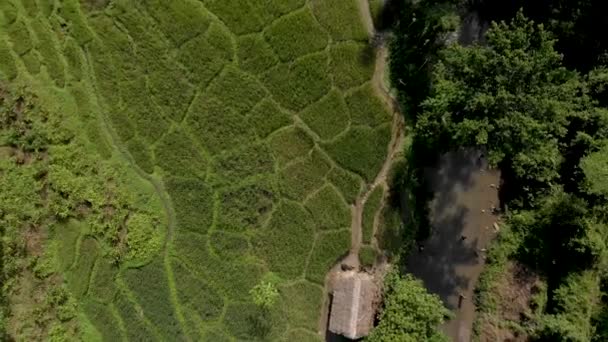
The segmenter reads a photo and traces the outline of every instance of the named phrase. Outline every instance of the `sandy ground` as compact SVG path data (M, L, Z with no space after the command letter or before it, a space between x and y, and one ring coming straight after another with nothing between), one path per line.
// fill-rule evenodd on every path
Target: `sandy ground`
M437 168L427 172L435 196L430 205L431 236L423 244L425 249L413 251L407 263L409 271L422 280L429 291L438 294L446 305L455 315L453 319L445 323L442 329L453 341L470 341L472 324L475 317L475 306L472 300L476 283L484 265L484 250L496 234L493 225L499 218L492 213L491 207L498 206L498 192L495 186L499 184L500 174L496 171L488 170L479 152L469 150L449 153L441 158Z

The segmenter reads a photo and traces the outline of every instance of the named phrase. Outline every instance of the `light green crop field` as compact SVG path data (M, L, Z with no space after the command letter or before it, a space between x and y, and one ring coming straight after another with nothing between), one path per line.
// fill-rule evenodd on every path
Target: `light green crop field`
M49 241L50 267L65 285L76 311L77 329L56 329L44 337L91 340L250 341L258 340L319 341L320 312L326 298L323 289L326 272L351 248L351 205L375 177L386 157L391 133L391 114L371 85L374 64L356 0L2 0L0 6L0 80L29 90L43 99L49 113L61 113L70 132L86 140L87 150L63 151L59 147L48 150L50 158L74 158L88 174L99 174L98 184L79 184L77 178L63 185L61 176L52 185L71 194L76 186L84 208L66 208ZM262 280L275 283L280 296L268 314L253 303L249 291ZM374 193L364 213L365 242L371 239L369 208L379 204L381 194ZM104 206L115 193L125 197L110 200L127 205Z

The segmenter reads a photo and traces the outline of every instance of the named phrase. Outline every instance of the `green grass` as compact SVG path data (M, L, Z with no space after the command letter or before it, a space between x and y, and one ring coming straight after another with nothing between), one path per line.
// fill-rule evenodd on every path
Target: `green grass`
M367 200L363 211L362 224L362 241L365 243L370 243L373 236L374 223L376 215L381 206L384 193L384 189L380 186L377 186L372 192L369 196Z
M20 19L11 25L8 30L8 35L12 44L13 50L19 55L23 55L29 51L33 48L34 44L32 40L32 34L28 26L24 20Z
M116 317L112 312L109 305L104 304L100 304L91 300L87 300L83 303L83 307L89 319L101 335L104 341L119 341L123 339L122 330L118 328L118 322Z
M170 293L168 281L163 264L158 259L142 268L133 269L126 271L123 276L126 285L133 293L143 311L144 316L152 323L163 337L165 339L174 341L185 340L184 333L181 328L173 306L170 299Z
M205 158L195 146L193 142L184 131L178 128L175 128L160 139L154 148L154 152L156 164L170 174L176 176L186 177L199 176L205 176L208 163Z
M215 329L208 330L204 333L203 337L203 341L225 342L232 342L233 340L225 333L220 329L219 328L215 328Z
M270 147L275 157L281 166L296 158L307 155L314 145L312 138L300 127L289 127L278 132L270 138Z
M224 319L224 324L228 332L240 341L271 341L275 340L284 333L285 325L285 319L282 314L272 311L269 313L262 312L262 309L251 303L236 303L228 305Z
M294 330L289 330L287 334L281 341L288 342L294 341L303 342L323 342L322 337L317 334L307 330L301 329L292 329Z
M118 269L116 265L106 258L99 258L95 265L91 279L89 291L90 297L98 301L105 303L109 303L113 300L117 290L115 283L115 279Z
M134 137L126 143L128 149L135 162L141 169L147 173L154 173L154 166L153 157L150 150L149 151L148 145L143 142L137 137Z
M325 149L330 156L337 162L346 169L354 172L364 177L366 181L371 182L378 172L386 156L388 145L390 141L390 132L391 128L389 124L379 126L375 129L371 129L365 126L353 126L343 135L334 141L329 143L324 144Z
M316 193L307 199L305 203L306 208L310 211L316 224L317 229L324 230L330 230L341 229L350 227L351 219L351 211L339 193L332 185L327 184Z
M90 29L84 19L79 7L79 0L64 0L58 12L68 25L69 34L77 41L79 45L84 46L85 44L93 39L93 35Z
M278 106L278 104L270 99L264 99L254 107L249 116L249 122L253 127L259 138L266 138L267 136L280 128L287 126L293 123L292 117Z
M99 254L99 246L95 239L86 236L81 242L78 255L76 262L69 271L67 277L67 283L71 293L77 298L82 298L87 293L92 272L94 266Z
M223 312L224 304L224 298L219 293L203 280L193 275L190 271L174 259L171 263L179 301L182 306L192 309L203 321L210 321L217 320Z
M13 80L17 75L17 70L13 56L11 54L10 49L7 44L4 40L0 39L0 72L2 73L2 77L7 80Z
M360 250L359 251L359 258L361 265L365 266L366 267L374 266L377 255L376 251L373 247L369 246L362 246Z
M350 94L346 97L346 101L350 110L352 123L355 125L366 125L370 127L376 127L379 125L390 122L391 116L386 106L380 98L376 94L371 84L367 83Z
M327 180L333 184L341 193L345 201L349 204L353 204L360 193L362 189L363 180L358 176L339 167L334 167L327 176Z
M31 75L35 75L39 74L41 69L41 65L42 65L39 59L39 55L37 51L33 50L31 50L19 58L21 59L21 60L24 64L27 70Z
M268 174L274 171L274 160L272 156L272 152L266 144L258 143L257 144L245 145L245 147L225 153L216 157L213 165L214 179L220 184L232 183L233 184L253 176Z
M38 43L36 47L42 58L42 61L46 67L48 73L58 87L63 87L65 83L65 66L62 58L55 44L54 36L48 24L45 20L37 20L33 22L32 27L37 37Z
M191 0L176 0L172 1L153 0L143 3L150 14L157 22L160 30L172 41L175 46L179 46L199 35L204 34L210 24L211 20L197 1Z
M374 58L375 51L366 44L350 41L331 46L330 50L331 68L333 75L334 85L339 88L345 90L361 85L370 79L373 75L375 67Z
M315 151L305 159L299 160L290 164L280 171L279 178L281 193L289 198L300 201L304 199L309 194L323 185L325 176L331 167L325 160L319 158L320 152Z
M351 234L350 230L342 230L340 231L332 231L319 233L316 239L306 273L306 279L319 284L324 284L325 276L329 270L339 259L347 254L351 245Z
M265 260L271 270L286 279L294 279L301 275L304 269L306 261L313 244L314 223L309 213L300 205L294 202L283 201L274 212L267 227L259 233L254 242L254 246L257 254Z
M319 25L308 8L303 9L290 14L279 19L272 23L264 32L265 38L277 54L282 61L290 61L300 56L324 49L328 43L328 36Z
M136 308L134 303L121 291L118 294L115 301L115 306L118 313L124 324L126 332L126 336L129 341L154 341L158 340L152 327L147 325L139 308ZM111 325L111 329L117 329L116 325Z
M313 13L321 24L331 35L335 41L350 40L355 40L364 41L368 39L368 34L360 18L360 11L357 0L326 1L324 0L312 0Z
M278 63L278 58L277 56L261 34L250 34L238 38L237 43L237 54L240 68L245 71L258 75L263 73L268 69Z
M212 12L220 18L222 22L226 24L233 33L239 35L243 35L248 33L259 32L263 29L263 23L255 13L252 2L247 2L236 0L201 0L206 8Z
M197 179L171 178L166 181L167 189L173 201L173 206L177 216L177 226L179 230L185 230L200 233L205 233L209 228L213 221L213 204L211 200L213 197L213 190L202 181Z
M148 86L150 90L150 94L155 103L161 108L165 116L170 119L177 122L181 121L186 113L189 104L194 95L194 87L188 81L188 74L184 69L173 63L168 63L161 68L158 68L152 73L148 75Z
M297 9L305 5L306 0L262 0L260 1L252 1L251 4L252 8L256 10L254 12L267 26L272 21Z
M63 53L68 67L68 71L75 80L81 80L85 72L84 67L85 67L84 62L85 64L83 53L81 49L78 45L74 39L68 38L64 44Z
M217 256L223 260L235 260L234 263L239 261L235 259L244 258L250 254L250 250L249 241L240 235L218 231L212 234L209 238L211 249Z
M348 109L341 93L334 89L317 102L309 106L298 115L322 140L329 140L345 130L349 125L350 118L349 117Z
M321 310L323 303L323 290L319 286L306 281L298 281L298 282L281 287L280 290L281 299L288 323L291 328L304 328L312 331L316 331L318 327L319 319L318 315Z
M264 74L263 79L264 83L278 103L288 109L298 111L302 109L323 97L331 89L331 82L329 76L329 70L326 53L315 53L299 58L293 62L280 64Z
M255 181L238 187L227 189L220 193L218 202L219 204L219 213L217 223L217 229L242 232L243 231L259 229L263 222L265 222L270 214L274 205L277 195L273 185L269 180L261 179L255 179Z
M56 225L54 229L54 234L59 241L58 250L58 257L61 270L67 271L74 262L77 256L76 253L78 239L81 233L82 228L82 224L75 220L71 220L63 224Z

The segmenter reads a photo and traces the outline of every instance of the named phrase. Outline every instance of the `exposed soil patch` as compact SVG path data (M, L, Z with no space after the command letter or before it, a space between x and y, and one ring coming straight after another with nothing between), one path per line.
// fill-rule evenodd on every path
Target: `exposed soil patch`
M501 278L493 289L491 294L496 300L499 306L494 314L484 314L479 321L481 322L479 339L481 342L490 341L529 341L529 336L523 332L514 330L509 326L524 324L534 308L532 306L532 297L539 292L541 284L540 277L535 273L524 265L514 262L510 262L507 266Z
M413 251L407 262L408 270L423 281L428 290L439 295L446 306L454 312L455 316L443 326L443 330L455 341L469 341L476 308L472 300L476 283L485 263L485 250L496 234L494 225L499 219L493 209L499 206L498 200L499 172L488 169L481 152L472 150L461 150L443 155L434 169L427 170L427 176L435 197L430 204L430 237L422 243L423 248Z

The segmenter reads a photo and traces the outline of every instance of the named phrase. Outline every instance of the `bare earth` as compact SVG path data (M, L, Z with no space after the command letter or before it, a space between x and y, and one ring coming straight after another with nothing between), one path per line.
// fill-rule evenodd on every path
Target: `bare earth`
M455 315L453 319L445 323L442 329L454 341L470 341L472 324L475 317L475 306L472 300L474 296L474 289L485 262L485 250L496 234L493 225L499 218L492 213L492 206L498 206L498 192L496 187L499 183L500 177L499 172L487 169L484 161L479 152L471 150L462 150L444 155L439 162L438 167L427 172L434 194L434 199L430 204L430 213L431 235L427 241L423 242L424 249L413 251L407 263L409 271L422 280L429 291L438 294L446 305Z

